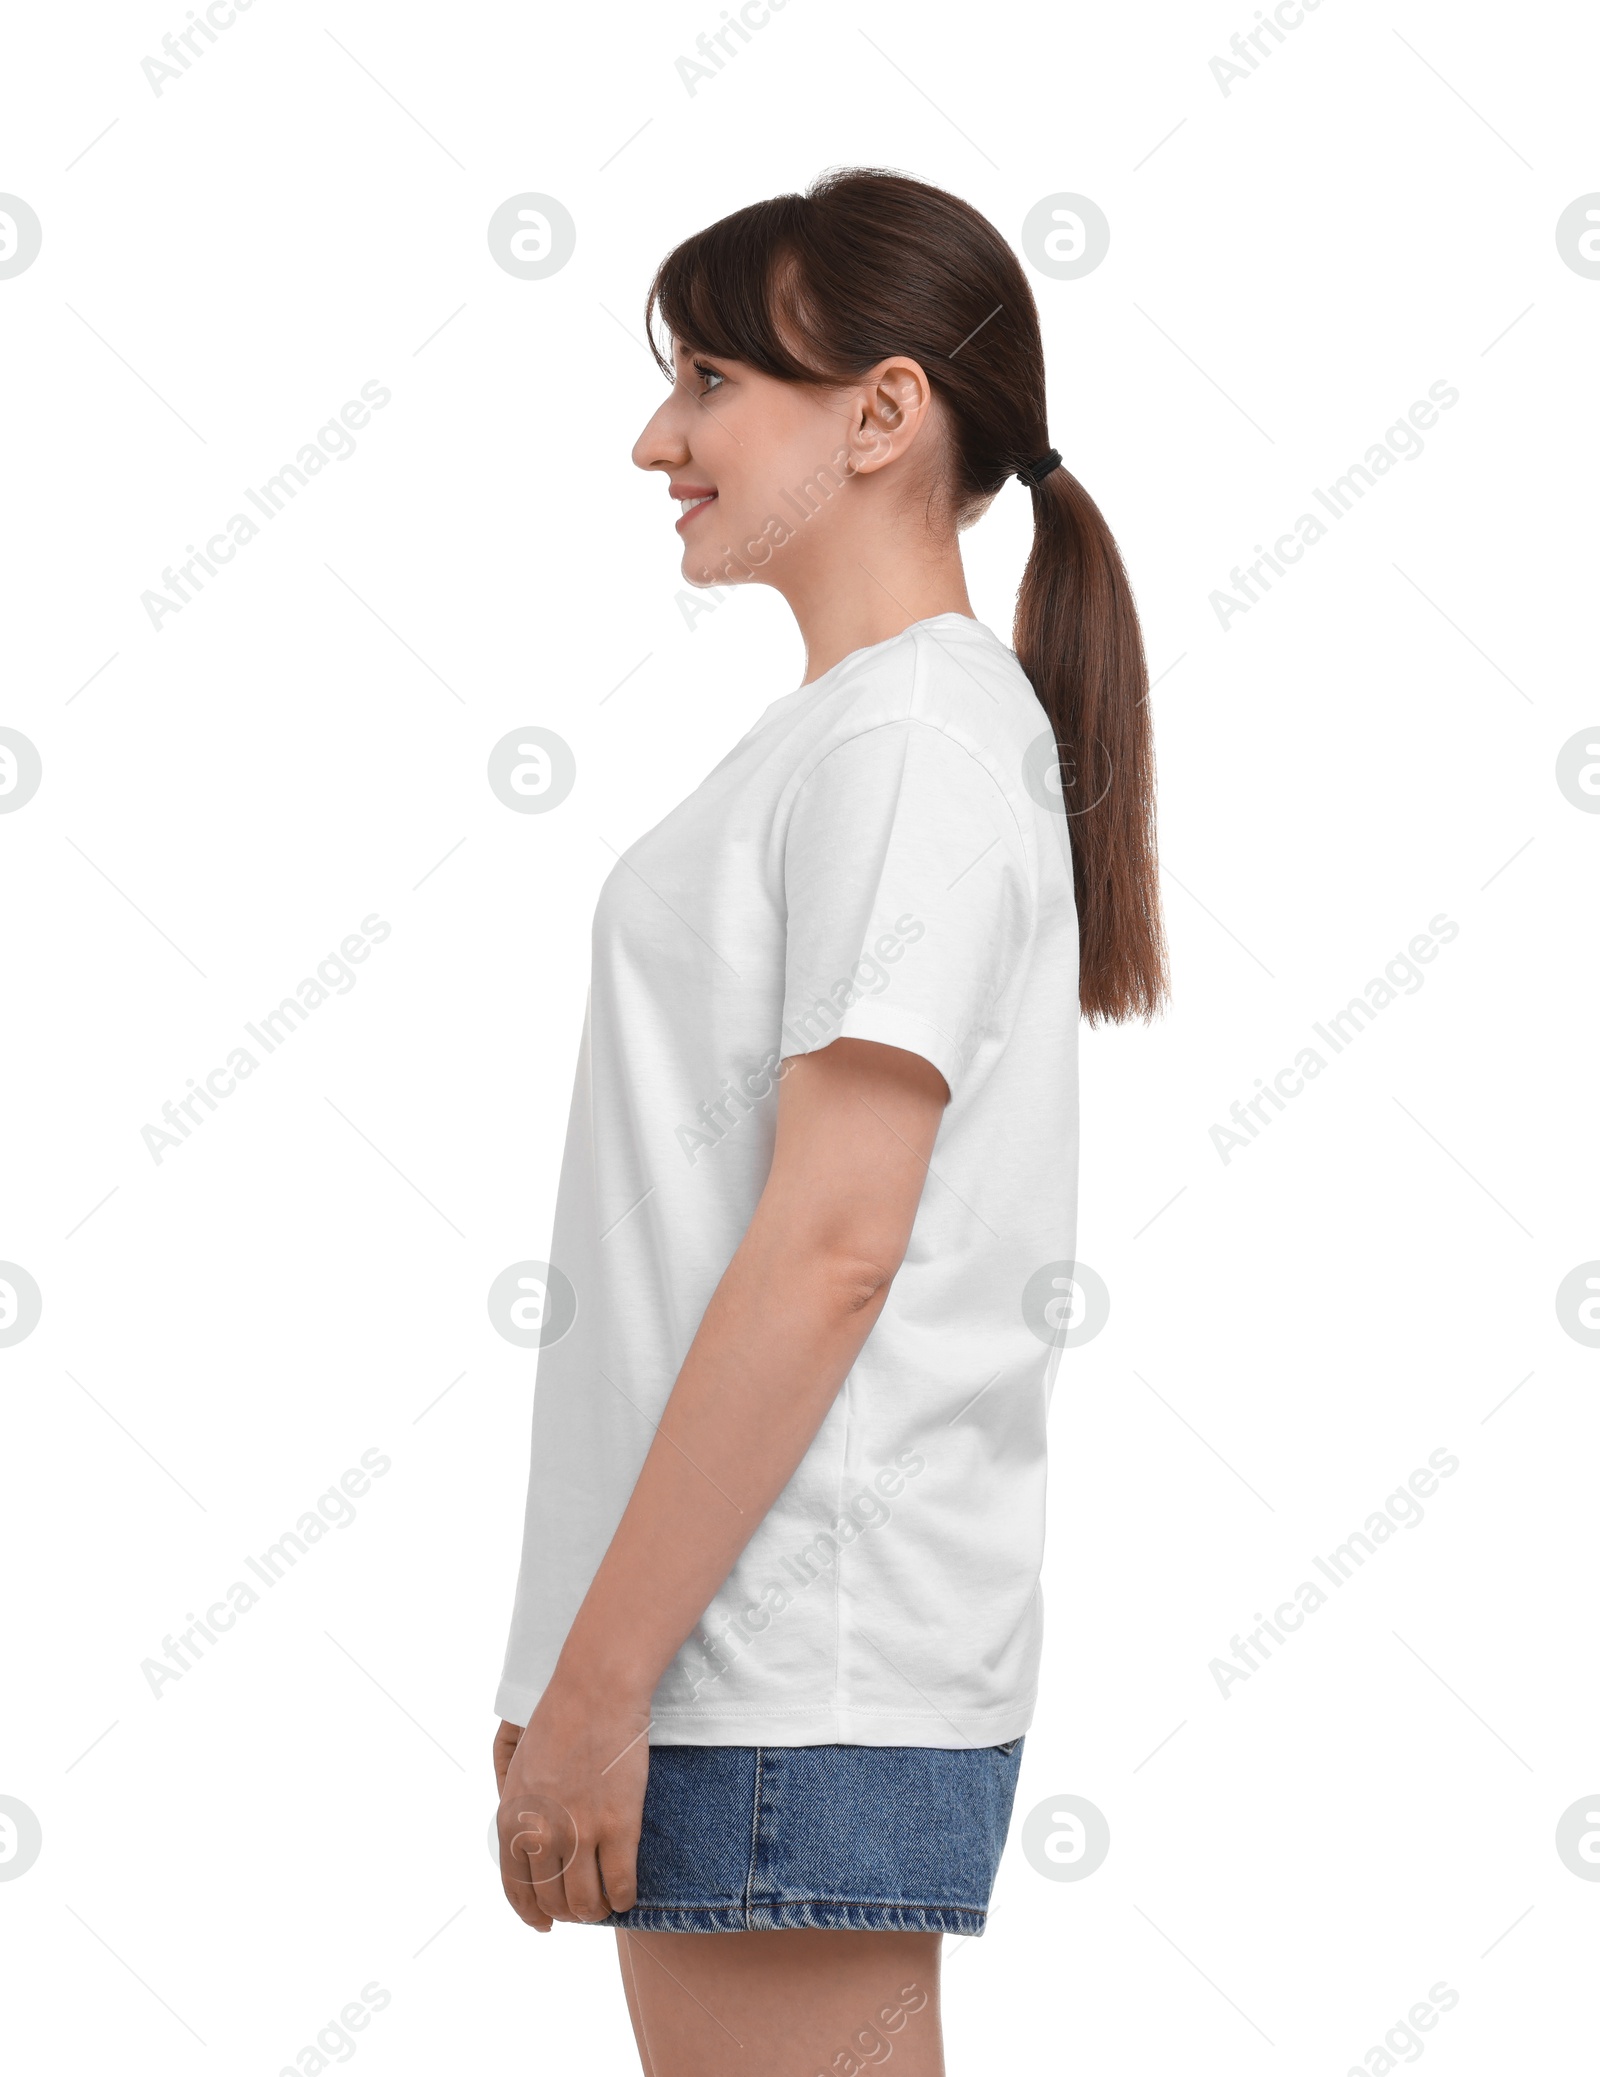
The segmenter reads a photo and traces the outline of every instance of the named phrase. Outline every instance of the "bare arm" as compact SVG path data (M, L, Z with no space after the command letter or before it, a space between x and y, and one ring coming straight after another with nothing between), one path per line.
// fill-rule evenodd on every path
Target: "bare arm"
M502 1789L502 1872L508 1897L526 1921L545 1929L553 1917L598 1918L633 1901L634 1861L647 1767L650 1699L662 1675L801 1460L881 1311L907 1245L948 1090L940 1073L918 1055L865 1040L842 1039L791 1062L780 1084L775 1148L769 1176L751 1223L705 1311L620 1524L572 1626L552 1678L525 1732L503 1724L495 1752ZM535 1858L510 1843L531 1828L518 1817L520 1807L569 1812L575 1834ZM556 1856L565 1864L559 1876L538 1873Z

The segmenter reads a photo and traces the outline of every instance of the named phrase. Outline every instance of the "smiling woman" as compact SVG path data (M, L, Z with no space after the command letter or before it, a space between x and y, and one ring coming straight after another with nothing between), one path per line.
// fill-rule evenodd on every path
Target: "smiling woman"
M579 1296L571 1328L540 1351L523 1559L497 1707L502 1883L524 1921L611 1924L647 2077L821 2068L878 2013L906 2077L942 2072L937 1976L941 1935L983 1933L1038 1686L1047 1401L1064 1334L1032 1296L1071 1275L1075 1245L1077 1024L1153 1014L1165 994L1143 649L1126 579L1104 520L1048 442L1038 318L1018 261L988 222L952 195L894 175L854 171L738 213L681 245L658 270L648 310L669 392L634 444L634 463L665 482L690 584L769 583L796 615L806 668L696 789L628 850L599 896L591 985L550 1253ZM1010 648L972 615L958 539L1014 475L1029 489L1036 528Z

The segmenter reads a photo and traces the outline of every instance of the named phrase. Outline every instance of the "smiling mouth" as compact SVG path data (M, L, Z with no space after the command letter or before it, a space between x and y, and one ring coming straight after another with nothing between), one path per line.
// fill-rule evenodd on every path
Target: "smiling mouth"
M681 531L693 515L715 501L717 494L713 492L689 498L680 498L681 515L675 527Z

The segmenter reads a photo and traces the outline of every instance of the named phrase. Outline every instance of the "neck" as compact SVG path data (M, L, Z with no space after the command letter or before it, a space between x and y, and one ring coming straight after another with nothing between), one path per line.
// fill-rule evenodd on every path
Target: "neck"
M856 650L889 639L919 621L950 612L974 619L957 540L953 534L943 544L920 543L916 551L879 533L873 542L845 542L817 568L793 573L792 581L779 586L794 614L805 646L806 669L802 684L810 684Z

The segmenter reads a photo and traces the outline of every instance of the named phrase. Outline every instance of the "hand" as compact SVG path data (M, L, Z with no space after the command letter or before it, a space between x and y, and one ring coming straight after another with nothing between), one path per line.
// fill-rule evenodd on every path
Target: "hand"
M501 1794L499 1821L502 1884L509 1902L525 1922L544 1933L556 1919L592 1923L631 1907L636 1897L635 1869L649 1759L649 1705L613 1696L597 1700L558 1680L546 1690L526 1729L502 1722L494 1742L495 1773Z

